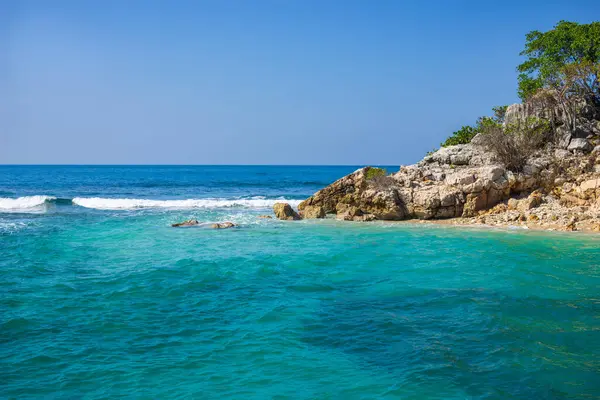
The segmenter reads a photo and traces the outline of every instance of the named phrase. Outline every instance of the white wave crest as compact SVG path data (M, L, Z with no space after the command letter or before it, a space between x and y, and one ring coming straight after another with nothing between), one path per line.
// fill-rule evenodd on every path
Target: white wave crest
M72 200L72 203L83 207L96 209L109 210L127 210L145 208L171 208L176 209L199 208L228 208L232 207L249 208L267 208L271 207L278 202L286 202L293 206L297 206L302 200L276 199L262 199L258 198L246 199L220 199L216 198L198 199L172 200L128 199L97 198L87 198L77 197Z
M44 206L48 202L56 199L55 197L42 195L37 195L35 196L28 196L16 198L0 198L0 211L4 212L7 211L25 211L33 209L38 209Z

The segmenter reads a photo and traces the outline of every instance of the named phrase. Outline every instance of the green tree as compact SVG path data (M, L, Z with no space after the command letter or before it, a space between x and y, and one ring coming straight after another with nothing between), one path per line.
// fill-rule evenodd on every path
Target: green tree
M589 24L579 24L574 22L560 21L553 29L546 32L535 31L529 32L526 36L526 43L521 55L526 57L525 61L516 68L520 74L518 78L519 83L518 90L519 96L524 100L528 99L541 88L553 86L554 82L560 79L565 67L574 64L584 65L589 64L596 64L600 62L600 22L596 21ZM598 75L588 77L589 81L598 88Z

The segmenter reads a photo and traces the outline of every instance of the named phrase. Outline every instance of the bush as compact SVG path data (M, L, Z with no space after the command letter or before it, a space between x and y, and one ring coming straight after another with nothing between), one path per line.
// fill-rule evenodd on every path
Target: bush
M470 143L474 136L479 132L476 127L468 126L464 126L457 131L456 131L441 144L441 147L446 147L454 145Z
M383 176L387 175L387 171L385 169L381 168L373 167L369 167L366 171L365 176L367 180L371 180L377 177Z
M493 153L499 162L501 162L508 169L515 172L520 172L523 168L531 156L548 142L552 140L552 130L548 121L538 119L532 117L521 123L509 126L503 129L502 125L489 123L483 127L481 144L489 151Z
M497 106L492 108L494 115L493 117L480 117L477 121L475 126L463 126L462 128L455 132L441 144L441 147L446 147L461 144L468 144L476 135L484 130L489 124L499 125L503 123L506 111L508 106L504 105L505 106Z

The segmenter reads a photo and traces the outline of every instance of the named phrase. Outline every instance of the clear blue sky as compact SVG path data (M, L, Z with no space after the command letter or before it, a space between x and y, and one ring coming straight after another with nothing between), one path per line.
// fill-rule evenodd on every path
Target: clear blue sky
M416 161L456 129L489 112L491 106L516 102L516 68L527 31L549 29L561 19L587 23L600 18L600 2L596 1L340 1L285 0L261 1L0 1L0 163L69 163L298 164L408 164Z

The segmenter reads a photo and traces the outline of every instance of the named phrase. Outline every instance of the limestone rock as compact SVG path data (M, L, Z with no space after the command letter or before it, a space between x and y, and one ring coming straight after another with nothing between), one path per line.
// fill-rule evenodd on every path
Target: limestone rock
M336 218L340 220L351 221L371 221L377 219L373 214L363 213L359 208L342 203L338 203L337 212Z
M570 207L579 206L583 206L587 205L587 201L585 200L570 194L563 194L560 198L560 202L563 206Z
M293 209L288 203L274 203L273 210L276 217L281 220L300 220L301 218Z
M216 229L226 229L236 227L237 225L231 222L224 222L222 223L215 223L211 225L211 228Z
M495 224L518 222L541 224L550 223L563 227L567 225L566 209L580 216L589 214L592 219L600 216L600 189L596 180L600 178L600 119L600 110L582 103L582 112L573 119L558 106L552 93L547 90L527 104L510 106L506 112L505 125L528 123L530 117L549 120L556 129L555 141L549 142L530 156L518 171L509 171L482 146L482 134L475 137L471 143L444 147L428 155L414 165L402 166L397 172L384 176L368 167L362 168L338 180L315 193L299 205L300 214L306 218L315 218L334 213L338 219L356 221L372 220L433 219L462 217L471 221L485 221Z
M482 193L469 193L466 198L466 201L464 205L463 210L462 217L473 217L477 215L477 211L484 209L487 201L485 193L481 192Z
M199 224L199 221L195 219L191 219L181 222L172 224L171 226L174 227L185 227L197 225Z
M326 214L324 207L318 205L312 206L308 205L310 206L305 206L300 212L301 217L307 219L318 219L325 218Z
M508 200L508 210L514 210L518 211L522 213L526 213L532 209L537 207L541 204L543 200L542 196L540 192L534 192L526 198L520 199L512 198Z
M378 176L372 177L371 167L364 167L336 181L301 203L298 208L303 215L313 215L338 214L338 204L355 207L363 215L372 215L375 219L390 220L399 220L405 217L404 205L397 188L398 182L388 176Z
M573 139L572 139L567 148L568 150L573 151L589 152L593 149L591 145L587 139L579 138L575 138Z
M445 165L452 165L456 166L465 165L482 165L489 161L489 155L485 153L481 147L473 143L465 144L443 147L422 160L428 163L437 163ZM478 138L476 142L481 141Z
M578 191L583 199L590 200L600 199L600 178L595 179L587 180L580 184Z

